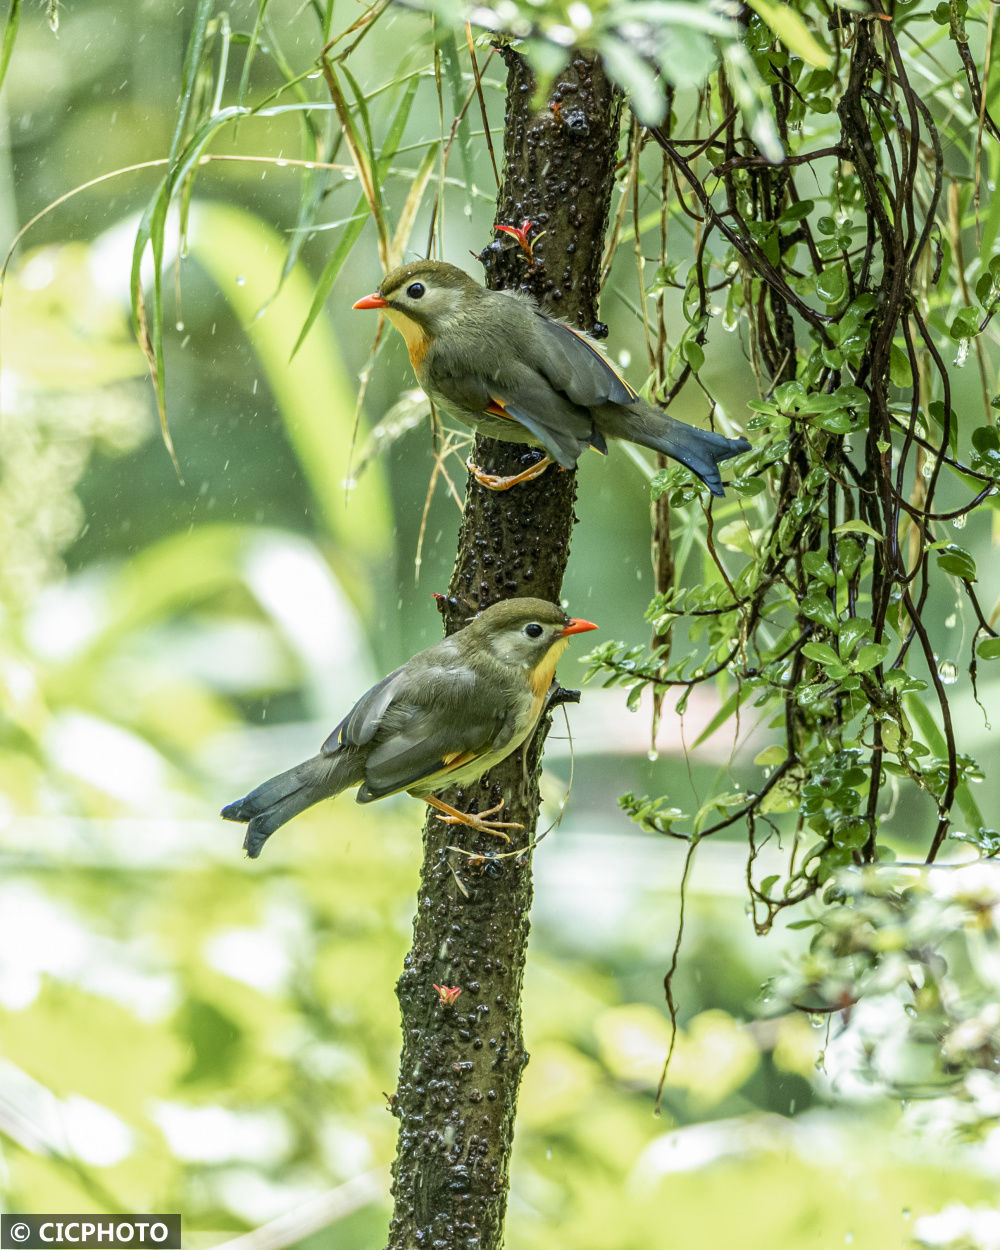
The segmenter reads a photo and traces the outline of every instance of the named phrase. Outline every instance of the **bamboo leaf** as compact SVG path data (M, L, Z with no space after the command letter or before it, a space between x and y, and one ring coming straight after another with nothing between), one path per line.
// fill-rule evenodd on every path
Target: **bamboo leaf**
M792 53L816 68L829 68L830 56L808 28L802 18L790 4L778 4L775 0L747 0L750 6Z
M2 86L8 68L16 38L19 25L21 6L21 0L11 0L10 6L4 30L3 40L0 46L0 86Z
M289 360L293 337L312 296L312 284L305 270L297 266L274 297L285 249L282 238L257 218L230 205L199 204L194 211L190 254L213 276L245 328L277 402L290 441L326 523L335 540L339 562L357 574L366 567L366 574L345 577L355 596L363 596L371 582L371 563L385 558L392 532L392 509L381 468L376 462L345 500L355 410L355 386L344 365L331 326L320 320L292 364ZM259 315L260 306L270 298L265 314Z
M918 729L922 737L938 757L943 759L947 757L947 744L929 708L917 695L907 694L905 698L907 712ZM986 824L966 781L959 781L956 790L956 799L967 821L975 828L982 828Z

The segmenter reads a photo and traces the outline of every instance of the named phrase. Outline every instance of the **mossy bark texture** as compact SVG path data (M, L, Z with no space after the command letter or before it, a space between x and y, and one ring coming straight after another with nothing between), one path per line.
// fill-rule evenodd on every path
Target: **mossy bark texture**
M451 828L430 816L424 831L424 853L413 939L397 989L402 1014L403 1042L399 1079L391 1107L400 1122L388 1250L497 1250L502 1244L514 1123L521 1074L528 1060L521 1028L521 992L532 898L531 841L538 814L538 773L548 717L527 749L491 770L476 786L444 796L462 810L484 810L504 798L503 818L521 823L510 848L491 835ZM481 255L489 286L528 290L553 313L588 331L596 326L599 272L616 162L621 100L598 63L578 56L565 68L548 100L538 101L530 72L516 51L502 50L508 69L503 181L496 222L520 227L526 219L534 223L528 238L540 237L530 258L510 236L500 235ZM460 627L472 613L502 598L530 595L558 602L569 552L576 490L575 473L551 468L540 478L497 494L469 479L453 579L442 607L447 633ZM529 448L477 438L474 456L479 465L492 473L515 474L531 462ZM448 1006L435 986L462 990Z

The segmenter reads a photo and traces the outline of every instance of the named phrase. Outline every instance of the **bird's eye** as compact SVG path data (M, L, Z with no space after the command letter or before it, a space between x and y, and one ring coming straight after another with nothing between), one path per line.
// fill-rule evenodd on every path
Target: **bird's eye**
M537 639L544 633L543 627L539 623L532 622L525 626L523 631L526 636Z
M413 299L420 299L425 293L425 288L423 284L419 282L414 282L408 286L406 292L407 296Z

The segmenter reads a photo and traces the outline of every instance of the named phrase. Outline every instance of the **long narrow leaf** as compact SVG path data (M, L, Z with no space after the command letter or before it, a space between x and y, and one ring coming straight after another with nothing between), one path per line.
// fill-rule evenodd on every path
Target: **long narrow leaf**
M178 113L169 155L173 161L183 144L188 122L196 91L198 72L201 65L208 24L214 5L214 0L199 0L193 24L192 31L184 61Z
M11 0L10 6L4 30L3 40L0 46L0 86L2 86L11 57L18 30L21 7L21 0Z
M249 39L237 92L237 101L238 105L244 105L249 82L251 67L255 53L260 43L260 39L269 0L258 0L258 8L255 23Z
M474 166L469 125L466 117L467 105L461 73L457 41L451 28L442 29L435 26L435 37L443 63L452 98L452 106L457 127L457 137L466 189L466 212L471 217L472 212L471 191L474 181Z
M289 360L292 338L312 295L312 281L300 266L290 275L263 315L258 312L275 290L285 249L282 238L261 220L232 206L200 203L194 213L190 254L213 276L245 328L278 405L288 437L334 541L337 561L359 602L370 592L372 566L384 559L392 535L392 510L381 466L373 464L345 501L356 390L340 355L336 338L328 322L321 321L291 364Z
M380 256L384 267L388 267L389 242L386 223L381 208L381 200L375 189L372 167L367 157L358 131L339 82L336 71L330 61L324 60L323 65L325 78L343 130L344 136L359 178L364 195L375 222L378 235Z
M293 355L297 352L319 313L343 265L361 234L368 218L358 215L368 202L364 194L355 208L350 221L318 279L310 308L293 348ZM399 148L419 85L419 74L409 76L402 99L395 112L377 161L376 177L380 184L384 179ZM387 269L396 264L412 229L412 222L406 229L401 242L402 217L388 254ZM426 158L417 174L403 210L405 215L413 194L413 188L419 185L421 198L426 181L422 174Z
M400 264L411 235L437 155L437 146L436 142L429 145L425 156L412 181L398 221L391 248L391 262L393 266Z
M916 724L927 743L939 758L947 758L947 746L943 734L936 723L929 708L917 695L906 695L906 709L908 714ZM986 824L967 783L963 781L958 784L956 790L956 799L966 819L974 829L982 828Z

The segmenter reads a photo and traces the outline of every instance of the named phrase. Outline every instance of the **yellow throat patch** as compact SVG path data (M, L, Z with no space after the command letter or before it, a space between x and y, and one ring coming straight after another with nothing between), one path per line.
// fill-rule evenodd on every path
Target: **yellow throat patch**
M393 325L401 334L405 342L412 366L416 372L422 362L430 344L430 339L420 325L401 311L391 308L386 308L386 314Z
M530 681L532 690L536 703L540 704L544 698L552 682L559 659L569 644L570 638L558 638L550 647L541 661L531 672Z

